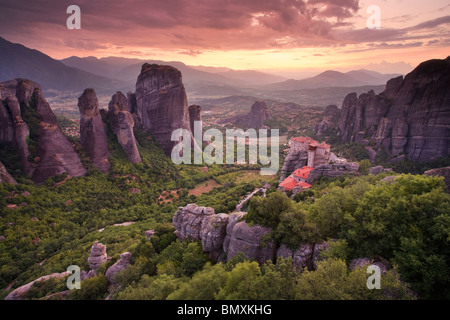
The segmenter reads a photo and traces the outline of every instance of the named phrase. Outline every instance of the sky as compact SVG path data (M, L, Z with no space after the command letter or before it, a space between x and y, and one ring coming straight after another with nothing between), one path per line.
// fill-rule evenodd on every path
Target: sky
M285 75L292 75L330 69L345 71L362 68L388 73L407 73L421 62L433 58L446 58L450 53L450 2L446 0L231 0L144 0L137 1L117 0L50 0L46 1L0 0L0 35L6 39L43 52L56 60L72 56L84 57L89 56L101 57L114 56L171 61L181 61L189 65L197 65L269 71ZM81 11L81 29L68 29L66 23L71 14L66 13L68 5L78 5ZM372 11L367 11L375 5L379 8L380 28L367 28L376 21Z

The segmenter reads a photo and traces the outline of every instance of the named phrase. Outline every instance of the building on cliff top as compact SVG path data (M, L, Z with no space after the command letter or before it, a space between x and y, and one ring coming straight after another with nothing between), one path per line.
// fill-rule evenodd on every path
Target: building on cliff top
M290 169L294 172L279 184L280 189L287 191L290 191L296 188L304 190L312 187L308 180L310 172L317 166L328 163L330 156L330 145L324 142L320 143L309 137L292 137L289 142L289 162L293 162L294 167ZM286 175L286 171L289 171L287 167L282 170Z

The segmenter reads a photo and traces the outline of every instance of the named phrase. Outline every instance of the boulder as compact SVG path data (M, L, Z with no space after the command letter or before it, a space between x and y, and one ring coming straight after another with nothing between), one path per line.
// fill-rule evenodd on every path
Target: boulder
M34 283L42 281L46 281L52 278L56 278L58 279L66 277L72 274L70 273L72 272L65 271L67 272L59 273L55 273L48 275L43 276L20 287L14 290L6 296L5 300L24 300L27 298L27 294L30 289L33 285Z
M227 253L227 261L231 260L236 254L241 253L248 259L254 260L261 264L265 263L268 260L274 260L277 249L275 244L270 241L264 244L263 243L263 237L272 231L271 229L257 225L250 227L244 220L235 224L232 230L231 237Z
M132 254L129 252L125 252L120 255L120 259L110 267L108 269L105 274L105 276L111 284L116 285L117 285L114 278L116 274L123 270L124 270L130 265L131 261Z
M330 247L330 243L325 241L321 243L319 243L314 245L312 263L312 267L315 269L317 269L317 262L322 260L321 255L320 257L321 252L325 251Z
M369 174L376 175L380 174L380 173L384 172L384 167L382 166L374 166L376 167L371 167L369 170Z
M91 251L90 256L88 259L89 266L91 270L97 271L101 265L107 262L107 259L106 246L96 241L92 247L91 246Z
M447 191L449 191L450 193L450 167L444 167L442 168L432 169L424 172L424 175L429 176L439 176L444 177L444 181L447 187Z
M199 235L200 235L203 251L210 253L210 257L216 261L224 255L223 244L226 236L226 232L227 226L229 219L229 215L224 213L207 216L203 219L201 229Z

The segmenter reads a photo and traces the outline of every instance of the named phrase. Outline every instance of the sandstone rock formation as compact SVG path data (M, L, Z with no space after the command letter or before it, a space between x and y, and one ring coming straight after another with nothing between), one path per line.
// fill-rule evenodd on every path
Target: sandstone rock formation
M103 172L107 172L110 168L110 164L108 159L109 155L107 136L105 131L105 127L99 109L98 100L94 89L85 89L82 95L78 99L78 105L81 117L80 120L80 142L85 148L87 153L93 162L95 167Z
M38 183L42 183L48 178L65 172L74 177L85 175L86 171L82 165L79 157L57 123L56 118L44 97L40 89L35 89L32 98L35 108L37 117L39 120L38 135L38 145L36 155L38 160L35 164L35 169L33 175L33 180Z
M28 125L22 119L20 107L18 99L13 95L8 95L5 100L5 104L9 110L11 118L13 125L14 137L13 144L19 156L20 161L22 166L22 170L25 175L33 175L33 169L31 164L28 159L30 154L27 141L30 133ZM22 81L18 88L24 84Z
M355 162L348 162L344 163L332 163L320 165L314 168L310 173L308 178L311 184L315 179L321 176L334 177L344 175L359 175L358 171L359 169L359 164Z
M258 100L252 105L251 110L248 114L243 114L237 115L233 117L222 120L220 123L231 123L242 127L242 129L252 128L256 129L261 128L268 128L264 125L264 121L267 120L272 119L272 115L265 102L261 100Z
M137 143L133 132L134 120L128 109L128 99L120 92L113 95L108 107L108 116L110 120L112 130L117 136L118 141L127 155L129 160L134 164L142 161L137 147Z
M333 129L337 128L336 122L340 120L339 119L341 115L341 110L335 105L330 105L325 108L323 120L317 125L314 128L315 133L319 135L320 136L324 136L326 132L328 132Z
M16 79L6 82L0 83L0 89L3 100L0 104L0 140L11 146L19 156L23 173L32 177L35 182L41 183L51 176L67 172L70 176L77 176L84 175L86 171L83 167L80 160L73 147L66 138L57 123L56 118L44 97L38 84L26 79ZM33 154L34 160L30 160L31 153L28 140L33 138ZM21 106L25 107L26 117L31 123L24 123Z
M182 76L180 71L173 67L146 63L142 67L141 71L136 83L136 99L137 113L142 122L143 131L150 131L168 156L170 156L172 149L179 142L171 141L172 132L177 129L185 129L190 131L190 125L187 98L184 86L182 82Z
M273 261L277 250L275 243L269 242L263 245L263 237L272 231L271 229L257 225L250 227L244 220L235 224L230 235L230 241L227 252L227 259L228 261L234 257L237 253L243 253L246 258L255 260L261 264L269 260Z
M344 99L339 125L343 142L358 142L366 139L375 143L377 152L383 150L393 157L405 155L411 160L420 161L429 161L441 156L445 157L450 155L450 91L448 85L450 81L450 57L444 60L434 59L422 63L404 78L398 77L387 82L385 91L378 95L371 91L358 97L353 92Z
M43 276L31 282L16 289L10 293L6 296L5 300L24 300L27 298L27 294L30 289L33 285L34 283L42 281L46 281L52 278L57 278L57 279L66 277L72 274L70 273L72 272L65 271L67 272L59 273L55 273L48 275Z
M447 187L447 191L449 191L450 193L450 167L446 167L442 168L432 169L424 172L424 175L429 176L439 176L444 177L444 181Z
M8 173L2 162L0 162L0 184L5 183L9 183L17 185L18 184L16 180Z
M271 232L271 229L257 225L250 226L244 221L240 221L246 212L236 212L229 214L215 214L213 208L199 207L195 204L189 204L185 207L180 207L175 214L173 218L173 223L176 229L175 233L179 239L190 238L194 240L201 240L203 251L209 254L210 258L216 261L228 261L241 252L248 259L254 260L262 264L268 260L275 261L277 256L293 259L293 265L299 268L306 268L311 269L315 268L315 262L320 260L320 252L327 249L330 245L326 242L318 244L299 244L299 248L293 251L284 245L279 246L275 243L271 241L265 241L264 237Z
M189 113L190 125L191 132L194 133L194 123L197 121L202 122L201 111L201 107L197 105L190 105L188 109Z
M130 265L131 261L132 254L129 252L125 252L120 255L120 259L110 267L108 269L105 274L105 276L111 284L116 285L117 285L114 278L116 274L123 270L124 270Z
M96 241L91 248L91 252L89 257L88 260L89 266L91 270L97 271L101 265L107 262L106 246Z

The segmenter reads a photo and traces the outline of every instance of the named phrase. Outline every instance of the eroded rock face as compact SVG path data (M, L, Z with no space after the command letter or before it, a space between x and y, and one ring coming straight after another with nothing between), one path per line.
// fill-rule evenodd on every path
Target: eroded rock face
M189 110L190 128L192 133L194 133L194 125L196 121L202 122L201 111L201 107L197 105L192 105L187 109Z
M72 274L70 273L72 272L65 271L67 272L59 273L54 273L49 275L43 276L31 282L16 289L9 294L8 295L5 299L6 300L24 300L27 298L27 294L30 289L33 285L35 283L41 281L46 281L52 278L57 278L57 279L66 277Z
M276 255L280 257L287 258L293 258L293 265L298 269L308 268L308 270L312 270L313 264L313 260L314 244L301 244L297 250L292 250L288 248L284 245L281 245L278 250Z
M271 229L257 225L251 227L244 221L236 223L232 230L230 241L227 253L227 261L231 260L237 253L243 253L246 258L255 260L261 264L269 260L273 261L276 253L276 245L272 242L268 242L267 244L263 244L263 237L269 233L270 233Z
M180 207L175 214L173 218L173 223L176 228L175 233L179 239L190 238L194 240L201 240L204 253L209 253L210 257L218 261L223 261L226 253L227 261L241 251L248 259L252 259L262 263L268 260L273 260L277 249L275 244L271 242L263 244L263 236L270 232L270 228L265 228L258 225L251 227L244 221L239 222L238 220L245 215L245 212L234 213L230 215L226 214L215 214L213 208L199 207L194 204L190 204L185 207Z
M439 176L444 177L444 181L447 187L447 191L449 191L450 193L450 167L444 167L442 168L432 169L424 172L424 175L429 176Z
M82 95L78 99L78 105L81 117L80 120L80 141L94 164L94 166L103 172L107 172L110 168L108 144L105 128L100 112L97 97L94 89L85 89Z
M190 125L187 98L184 86L182 82L182 76L180 71L173 67L146 63L142 67L140 75L138 77L136 85L136 99L137 113L142 122L143 130L150 131L168 156L170 156L172 150L177 142L171 140L172 132L177 129L185 129L190 131Z
M90 256L88 259L88 261L90 269L95 271L98 270L101 265L107 262L107 259L106 246L96 241L92 247L91 246L91 251Z
M344 175L359 175L358 171L359 169L359 164L355 162L349 162L345 163L334 163L319 165L310 173L309 177L309 181L312 182L316 179L321 176L334 177Z
M358 98L355 93L350 94L344 99L339 127L342 133L342 140L346 142L356 142L365 139L375 142L377 151L384 150L394 157L406 154L409 159L417 161L429 161L441 156L446 158L450 153L450 91L448 85L450 81L450 57L444 60L435 59L424 62L404 78L400 77L392 79L387 83L385 91L377 96L371 91L362 95Z
M79 157L57 123L56 118L44 97L40 89L35 89L32 96L39 121L38 134L38 146L36 155L38 160L35 164L35 169L33 175L33 180L38 183L42 183L47 179L58 174L67 173L72 177L83 176L86 172L82 165Z
M341 115L341 110L335 105L330 105L325 108L323 120L316 126L315 126L314 130L319 136L323 136L325 133L330 131L331 130L336 128L336 122L340 120L339 119Z
M133 132L134 120L128 109L128 99L120 92L113 95L108 107L108 114L113 132L117 135L118 141L127 155L129 160L134 164L142 161L137 147L137 143Z
M125 252L120 255L120 259L110 267L108 269L105 274L105 276L111 284L116 285L117 285L114 278L116 274L123 270L124 270L131 264L131 260L132 254L129 252Z
M203 250L210 253L210 257L216 260L221 260L224 253L223 249L223 245L226 234L227 225L229 220L229 215L222 213L220 214L210 215L205 217L202 222L200 234Z
M0 184L5 183L9 183L17 185L18 184L16 180L10 175L4 166L2 162L0 162Z
M265 102L261 100L258 100L252 105L251 110L248 114L242 114L220 121L220 123L231 123L243 127L243 129L251 128L255 129L262 128L268 128L264 125L264 121L267 120L272 119L272 115Z
M201 238L200 232L201 232L203 220L208 216L207 220L215 214L213 208L207 207L199 207L195 204L189 204L185 207L180 207L174 215L173 220L173 224L176 229L176 236L180 239L190 238L194 240L200 240ZM206 230L202 233L206 235Z

